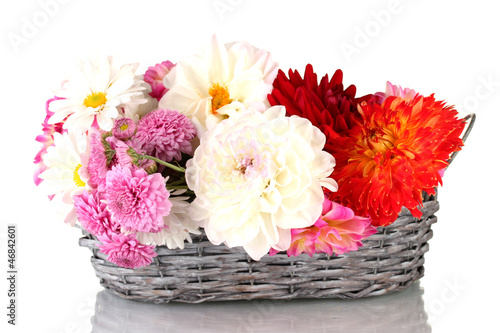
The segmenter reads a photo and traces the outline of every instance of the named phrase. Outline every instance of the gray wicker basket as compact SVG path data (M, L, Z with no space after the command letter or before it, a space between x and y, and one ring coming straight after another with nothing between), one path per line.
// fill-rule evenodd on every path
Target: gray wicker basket
M438 220L434 214L440 208L435 196L424 198L423 215L421 219L414 218L405 207L395 222L387 227L379 227L378 232L363 241L364 246L357 251L331 257L325 254L315 254L312 258L305 254L295 257L288 257L286 253L280 253L273 256L264 256L259 262L251 260L242 248L228 248L223 245L212 245L203 234L183 249L170 250L164 246L155 248L158 255L152 264L146 267L135 269L122 268L106 260L106 255L100 253L95 238L88 233L80 239L80 245L89 248L93 254L91 261L101 285L121 297L139 301L159 303L176 302L198 303L208 301L216 301L262 299L327 298L357 298L380 295L399 290L405 289L424 275L424 255L429 249L428 242L432 237L431 225Z

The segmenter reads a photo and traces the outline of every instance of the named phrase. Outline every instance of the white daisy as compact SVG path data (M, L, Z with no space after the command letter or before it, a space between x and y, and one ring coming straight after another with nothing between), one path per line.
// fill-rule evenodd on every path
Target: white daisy
M64 124L64 128L81 133L87 131L95 121L100 128L107 131L112 129L114 119L121 116L121 108L133 106L147 102L142 91L148 88L141 77L135 74L138 64L131 64L119 65L113 57L103 59L81 62L79 70L68 80L63 83L63 87L55 94L63 99L55 101L50 104L50 111L55 113L50 120L51 124L62 121L65 117L69 116Z
M133 104L127 103L123 108L123 116L132 119L137 123L142 117L154 110L158 109L158 101L154 98L150 97L147 91L144 96L146 103L140 104Z
M84 189L88 188L87 183L89 176L87 170L88 157L87 150L87 135L66 132L62 134L58 133L54 133L54 145L47 148L47 152L43 156L43 162L48 168L38 176L43 180L40 186L48 195L54 195L52 201L56 203L61 203L58 209L64 216L66 222L74 225L76 221L76 216L73 206L73 196L82 194Z
M269 52L257 48L245 42L236 42L223 45L213 36L211 43L197 55L191 56L179 62L164 78L164 85L169 90L162 98L159 103L159 107L176 110L188 116L193 122L196 127L200 137L208 129L212 128L221 121L251 106L261 112L270 107L266 97L272 90L272 84L277 74L278 64L272 60Z

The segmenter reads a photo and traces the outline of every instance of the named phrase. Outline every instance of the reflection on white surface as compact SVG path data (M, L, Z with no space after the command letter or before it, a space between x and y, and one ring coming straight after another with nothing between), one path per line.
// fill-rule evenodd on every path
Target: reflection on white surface
M168 304L158 304L140 303L123 299L103 290L97 294L95 314L92 318L93 333L174 332L343 332L431 332L431 328L427 321L427 315L424 309L423 290L416 282L410 289L384 296L353 300L344 300L330 299L279 301L263 300L193 304L172 303Z

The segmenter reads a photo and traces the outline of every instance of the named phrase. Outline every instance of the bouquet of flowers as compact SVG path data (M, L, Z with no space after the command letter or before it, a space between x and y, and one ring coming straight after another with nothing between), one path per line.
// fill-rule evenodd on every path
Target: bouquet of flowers
M174 63L165 61L150 67L143 76L137 73L138 64L121 64L113 57L84 61L47 102L42 134L35 139L43 145L35 160L34 182L45 191L65 222L73 226L78 224L98 239L100 251L108 256L108 260L122 267L133 268L149 265L157 254L155 247L181 248L203 231L212 243L233 247L242 246L253 260L284 251L290 256L319 253L340 254L359 249L363 240L377 231L377 227L391 225L404 205L416 217L421 217L422 193L434 194L452 153L461 149L463 142L460 136L466 124L454 107L428 96L387 83L386 91L358 97L354 84L344 88L342 70L337 70L330 79L327 74L319 80L311 65L307 65L303 76L296 70L282 71L268 52L244 42L221 44L214 35L209 44L198 53Z

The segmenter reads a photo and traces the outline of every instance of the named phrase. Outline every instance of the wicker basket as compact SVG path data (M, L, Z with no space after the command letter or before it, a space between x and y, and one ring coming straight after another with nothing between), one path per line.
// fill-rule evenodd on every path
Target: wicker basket
M283 253L264 257L259 261L253 261L241 247L229 248L223 245L212 245L204 234L195 239L183 249L171 250L164 246L156 247L157 256L152 264L146 267L131 269L122 268L106 260L106 255L100 253L96 238L84 231L84 237L80 239L80 246L88 247L93 253L91 261L101 285L123 298L146 302L163 303L174 302L197 303L208 301L221 301L263 299L326 298L357 298L381 295L407 288L424 274L424 255L429 249L428 242L432 237L431 225L437 221L435 214L440 207L435 196L424 196L421 219L414 218L404 206L395 223L385 227L379 227L378 232L363 241L363 245L359 250L342 255L331 257L325 254L315 254L312 258L305 254L295 257L289 257ZM471 131L476 116L472 114L464 118L470 121L463 137L464 142ZM449 162L455 158L455 152Z
M337 298L358 298L385 294L389 292L404 289L423 276L424 270L424 255L429 249L428 242L432 237L431 225L437 221L435 214L439 207L436 197L431 196L424 202L422 219L415 219L405 207L395 222L387 227L380 227L377 233L363 241L364 245L357 251L333 257L323 254L315 254L312 258L305 254L295 257L289 257L284 253L264 257L258 262L251 260L242 248L228 248L223 245L214 245L208 241L205 235L195 239L183 249L170 250L164 246L156 248L158 255L152 264L146 267L133 269L122 268L106 260L106 256L99 252L97 241L89 234L80 239L80 245L87 247L93 252L91 261L102 286L125 298L140 301L162 303L174 301L179 302L195 303L207 301L220 301L250 299Z

